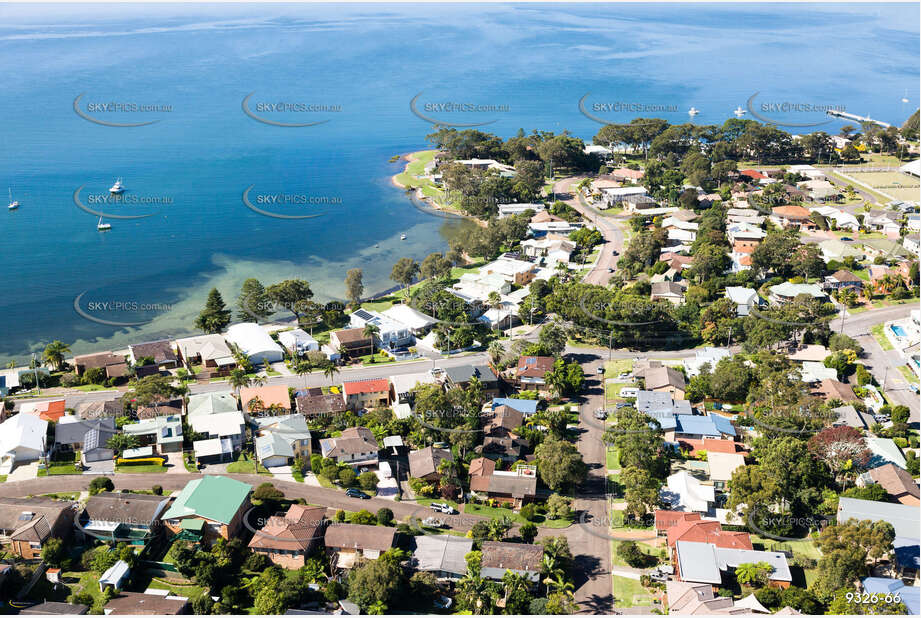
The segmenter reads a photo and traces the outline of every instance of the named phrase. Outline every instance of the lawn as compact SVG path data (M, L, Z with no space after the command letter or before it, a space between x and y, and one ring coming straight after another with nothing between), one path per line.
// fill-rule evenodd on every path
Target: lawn
M77 390L84 392L89 392L106 390L110 390L110 387L106 387L102 385L92 384L87 384L74 387Z
M7 475L0 475L0 483L5 482L7 478Z
M226 472L232 474L254 474L254 465L252 460L247 453L242 453L238 459L238 460L227 465ZM265 467L258 463L258 474L271 475L271 474Z
M624 608L638 606L648 606L653 604L653 596L641 585L639 581L630 578L612 575L614 603L615 607L619 607Z
M761 544L766 552L778 547L777 551L784 550L788 550L796 554L811 558L817 560L821 558L821 553L812 540L785 541L781 541L764 537L756 534L752 534L751 539L753 544Z
M625 567L629 566L617 553L618 548L624 541L613 540L612 543L612 565ZM654 557L657 561L661 561L659 550L646 544L638 541L636 544L640 551L647 555Z
M917 375L906 365L900 365L899 368L900 373L902 373L903 377L910 383L917 383L918 379Z
M605 378L617 378L622 373L631 373L633 370L633 360L629 359L618 359L618 360L605 361Z
M877 324L871 327L871 333L884 351L893 350L894 348L884 332L884 324Z
M616 402L624 400L620 396L620 392L622 388L635 386L635 383L625 382L614 382L605 384L605 398L606 406L609 406Z
M386 310L395 304L403 302L406 298L406 291L400 290L395 293L377 298L371 301L366 301L362 303L362 308L367 310L380 311ZM451 271L451 279L445 284L448 285L457 282L464 273L471 272L478 269L485 264L485 260L481 257L473 259L469 264L453 267ZM419 287L427 283L427 279L417 282L409 287L409 291L410 295Z
M464 505L463 513L483 516L493 519L505 516L509 517L514 524L523 524L528 521L518 513L511 509L506 508L492 507L468 503ZM572 519L548 520L542 515L537 515L532 522L541 527L553 529L565 528L572 524Z
M606 454L606 466L608 470L620 470L621 467L619 457L619 451L615 448L608 448Z
M167 471L167 467L161 464L144 464L132 465L117 465L115 471L119 473L147 474L156 473L164 473Z
M98 582L99 576L93 572L84 572L64 572L63 577L65 584L69 586L74 593L84 591L90 594L96 602L101 602L103 598L102 592L100 591ZM74 583L75 578L78 581Z

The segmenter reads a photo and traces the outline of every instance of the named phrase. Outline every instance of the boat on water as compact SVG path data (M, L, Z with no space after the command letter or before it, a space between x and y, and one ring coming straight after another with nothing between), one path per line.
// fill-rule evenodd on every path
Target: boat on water
M400 235L400 240L405 240L407 239L407 235L404 233Z
M696 116L701 112L692 106L688 111L688 115L692 116Z
M734 111L735 116L740 117L746 114L747 112L740 106L738 106Z
M126 190L120 178L118 178L113 186L109 188L110 193L117 194L121 194Z
M110 230L112 226L108 223L104 223L102 218L100 215L100 217L97 224L97 230L99 231L103 231Z
M8 188L9 197L8 208L10 210L14 210L18 208L19 208L20 204L18 201L14 201L12 195L11 190L12 189Z

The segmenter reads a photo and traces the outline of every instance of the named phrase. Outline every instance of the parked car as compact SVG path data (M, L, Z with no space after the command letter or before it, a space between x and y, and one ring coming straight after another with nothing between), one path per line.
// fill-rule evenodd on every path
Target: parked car
M909 383L909 388L916 394L920 393L918 385L911 383L910 385Z
M447 527L445 523L441 520L434 517L428 517L423 520L422 523L423 526L435 528L442 528Z
M605 373L605 369L603 365L601 365L596 369L596 373L600 374L604 374Z
M612 251L612 255L616 256L619 255L617 250L615 249L613 250Z
M370 499L369 495L359 490L352 488L346 490L347 497L362 499Z
M445 503L431 503L430 506L431 509L437 512L448 514L456 514L459 512L449 505Z
M600 408L596 410L595 409L594 416L596 419L602 420L606 419L607 415L607 411L601 408Z
M638 395L639 389L635 387L625 387L620 390L619 396L622 398L636 398Z
M850 237L844 236L840 238L840 241L845 242L850 242L854 240Z
M624 380L629 378L630 376L630 374L626 372L623 372L618 375L618 379L620 380Z
M625 402L621 402L616 404L616 408L619 409L630 407L631 407L631 404Z
M441 609L449 609L453 603L453 599L449 597L444 595L440 595L437 600L433 601L435 606Z

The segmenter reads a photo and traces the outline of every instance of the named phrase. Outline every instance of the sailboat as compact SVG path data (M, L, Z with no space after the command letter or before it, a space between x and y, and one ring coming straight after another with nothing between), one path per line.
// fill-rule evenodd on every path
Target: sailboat
M97 224L97 230L100 231L105 231L111 229L111 224L103 222L102 216L100 216L100 217Z
M124 185L122 183L121 178L118 178L115 183L112 187L110 187L109 191L114 194L119 194L124 193L125 189Z
M696 116L701 112L692 106L688 111L688 115L692 116Z
M407 239L407 235L404 233L400 235L400 240L405 240Z
M738 117L740 117L746 114L746 110L745 110L740 106L739 105L733 113Z
M18 208L19 208L20 204L18 201L14 201L12 197L11 189L9 188L8 187L9 197L8 210L14 210Z

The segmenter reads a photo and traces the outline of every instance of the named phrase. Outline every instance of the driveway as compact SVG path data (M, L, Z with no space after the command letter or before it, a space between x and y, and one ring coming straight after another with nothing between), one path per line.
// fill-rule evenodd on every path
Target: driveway
M296 482L292 473L292 467L290 466L277 466L268 468L274 479L292 482Z
M85 465L84 475L111 475L115 473L115 467L114 460L106 460L108 461L88 462Z
M27 481L36 479L38 471L38 461L24 464L15 465L12 471L7 477L7 482L22 481Z
M165 454L167 460L166 464L167 468L166 474L187 473L183 460L183 453L179 452L170 452Z

